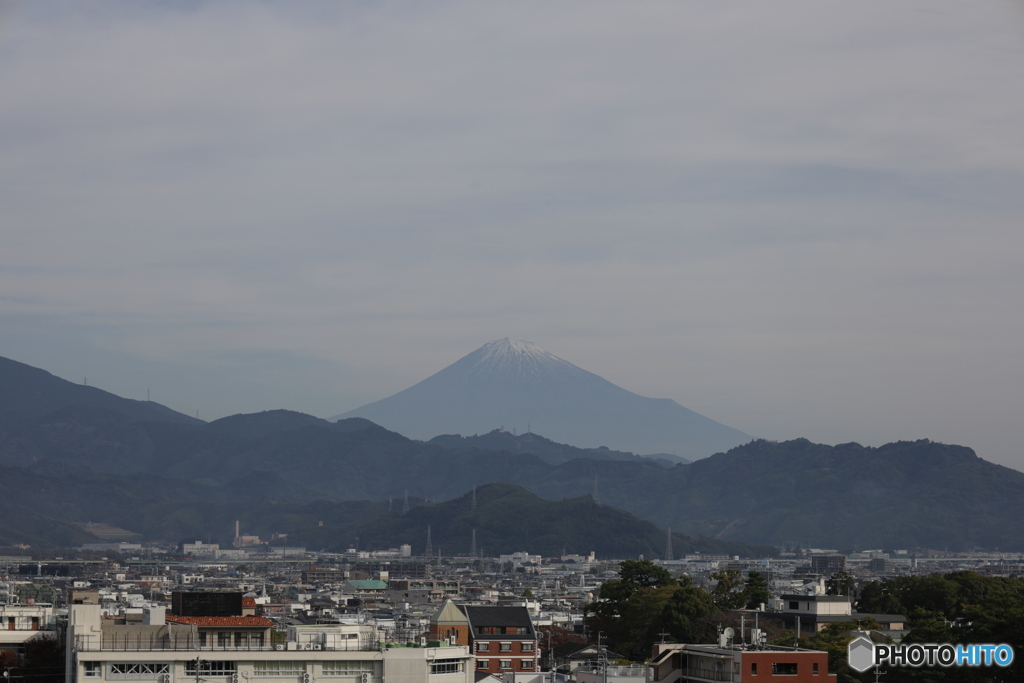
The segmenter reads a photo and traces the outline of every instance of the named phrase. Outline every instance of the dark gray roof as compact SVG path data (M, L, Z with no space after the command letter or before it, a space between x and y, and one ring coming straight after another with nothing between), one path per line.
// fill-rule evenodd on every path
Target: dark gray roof
M527 608L522 606L479 606L465 605L460 607L469 620L472 627L530 627L532 632L532 622Z
M566 657L575 654L580 651L594 646L587 643L571 642L566 642L551 649L556 657Z

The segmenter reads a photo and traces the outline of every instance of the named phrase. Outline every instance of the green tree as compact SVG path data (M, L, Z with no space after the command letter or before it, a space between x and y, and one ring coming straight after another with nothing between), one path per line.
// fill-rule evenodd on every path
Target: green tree
M603 632L607 644L613 650L638 660L646 659L658 632L663 615L668 618L664 608L681 585L665 569L647 561L626 561L620 564L620 579L602 585L598 601L586 607L588 633ZM697 591L686 579L683 587ZM677 624L681 632L685 632L685 622ZM681 606L682 614L687 614L687 607Z
M714 624L708 619L718 611L709 594L686 580L683 585L676 589L665 604L651 635L666 633L673 643L695 643L706 642L714 632Z
M63 683L65 676L65 655L64 648L57 638L48 635L40 634L25 642L22 669L19 673L19 678L30 680L34 683Z
M768 582L760 572L754 571L749 571L747 580L742 592L746 603L745 606L748 609L758 609L763 604L767 605L771 598L771 594Z
M679 584L666 569L646 560L628 560L620 563L619 575L622 580L634 584L639 587L656 587L675 586Z
M529 598L534 598L535 596L532 591L530 587L527 587L524 592L523 591L522 597Z
M710 573L709 578L716 582L711 592L712 601L721 609L740 609L747 603L743 592L743 581L741 572L733 568Z

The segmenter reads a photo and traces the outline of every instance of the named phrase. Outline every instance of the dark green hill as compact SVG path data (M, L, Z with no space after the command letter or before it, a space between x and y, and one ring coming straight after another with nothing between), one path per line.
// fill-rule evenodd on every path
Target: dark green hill
M820 547L923 547L959 549L976 548L1024 549L1024 532L1018 522L1024 518L1024 473L982 460L971 449L927 441L899 442L872 449L852 443L832 447L801 439L780 443L761 440L691 464L664 486L656 488L647 503L630 508L641 516L697 533L765 542L808 541Z
M364 523L343 528L317 527L294 533L291 537L309 546L344 551L358 535L360 549L384 549L406 543L412 545L415 553L423 553L429 525L434 549L440 548L446 555L469 554L475 528L477 547L489 556L525 551L547 557L560 555L565 551L583 554L593 550L602 558L662 557L667 533L650 523L622 510L597 504L588 496L558 501L545 500L521 487L504 483L495 483L476 488L477 507L473 509L471 492L443 503L418 506L404 514L392 513ZM763 557L775 554L775 548L675 534L672 547L679 553L695 552Z
M271 410L259 413L249 414L238 414L219 419L208 423L209 429L216 431L229 433L249 438L259 438L275 432L290 431L311 425L329 427L331 423L307 414L286 410Z
M83 406L113 410L135 420L154 420L187 423L200 423L201 421L170 409L155 402L126 399L94 387L71 383L43 370L9 359L0 357L0 415L21 419L42 416L70 406Z
M616 460L633 462L644 461L653 461L669 467L687 460L672 455L658 456L638 456L629 452L611 450L606 447L592 448L580 448L558 443L539 435L529 432L517 435L498 428L485 434L469 436L453 435L439 435L428 442L454 449L469 448L518 454L532 454L549 464L555 465L579 459L608 460Z

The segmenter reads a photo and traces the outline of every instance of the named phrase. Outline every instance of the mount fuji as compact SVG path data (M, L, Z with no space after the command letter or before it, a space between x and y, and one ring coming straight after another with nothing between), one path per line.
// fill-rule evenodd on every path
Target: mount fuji
M527 429L559 442L586 448L603 446L643 454L671 454L694 460L749 442L753 437L692 411L669 399L656 399L639 396L554 355L534 343L504 339L490 342L421 382L394 395L330 419L361 417L409 437L425 440L443 433L475 434L488 432L498 427Z

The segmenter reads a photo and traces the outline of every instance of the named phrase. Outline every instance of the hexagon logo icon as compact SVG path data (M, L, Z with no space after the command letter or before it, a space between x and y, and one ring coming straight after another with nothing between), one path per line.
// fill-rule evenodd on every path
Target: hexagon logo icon
M848 646L848 662L850 667L858 672L864 672L871 668L874 664L874 645L866 636L859 636L850 642Z

